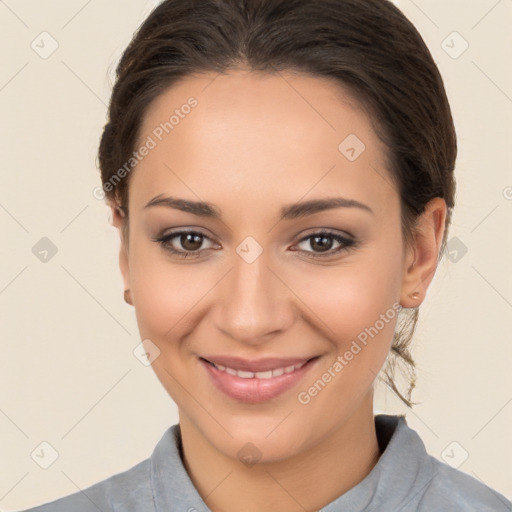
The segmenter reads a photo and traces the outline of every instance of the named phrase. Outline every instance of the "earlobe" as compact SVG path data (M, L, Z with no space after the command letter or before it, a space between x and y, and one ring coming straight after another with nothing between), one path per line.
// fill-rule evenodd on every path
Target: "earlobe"
M437 197L429 201L418 220L413 237L413 247L410 248L409 255L404 266L400 304L405 308L415 308L419 306L426 295L428 287L433 279L438 264L439 252L444 234L447 209L444 199Z
M132 299L131 296L131 290L129 289L125 289L124 292L124 300L127 304L132 305L133 305Z

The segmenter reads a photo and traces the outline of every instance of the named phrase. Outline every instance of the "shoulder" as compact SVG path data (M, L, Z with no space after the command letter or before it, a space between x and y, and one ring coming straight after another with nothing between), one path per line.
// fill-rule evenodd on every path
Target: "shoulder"
M424 444L417 432L408 425L405 416L379 415L376 418L376 426L380 444L384 450L377 466L381 469L374 477L381 479L376 485L382 492L377 491L372 510L392 510L396 512L487 512L512 511L512 502L504 496L474 477L439 460L427 452ZM381 506L383 501L388 508Z
M21 512L98 512L98 510L105 512L117 510L116 504L123 504L123 511L129 512L134 511L154 511L150 480L150 459L146 459L126 471L114 475L75 493L56 500Z
M421 512L440 511L483 512L512 511L512 502L504 496L474 477L460 470L454 468L442 462L430 455L426 455L431 467L431 478L419 501L417 510Z

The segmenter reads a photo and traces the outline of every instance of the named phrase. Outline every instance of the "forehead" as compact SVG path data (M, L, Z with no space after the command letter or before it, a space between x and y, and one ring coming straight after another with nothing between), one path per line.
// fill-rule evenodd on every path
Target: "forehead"
M139 135L138 147L150 141L152 148L136 166L130 183L130 204L146 201L159 194L179 190L192 199L203 196L214 203L216 194L221 198L230 193L262 200L297 201L304 194L325 196L328 191L346 192L354 199L370 201L382 200L394 192L386 170L386 149L373 130L372 121L350 94L333 81L302 74L283 72L272 75L239 70L224 74L205 74L188 77L170 87L155 100L146 111Z

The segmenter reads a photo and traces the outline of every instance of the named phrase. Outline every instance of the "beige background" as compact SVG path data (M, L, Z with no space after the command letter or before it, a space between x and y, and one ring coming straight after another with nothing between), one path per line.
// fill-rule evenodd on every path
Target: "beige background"
M155 3L142 0L9 1L0 3L0 70L1 148L0 221L1 230L0 301L1 348L0 365L0 510L16 510L69 494L131 467L149 456L166 428L177 421L176 408L153 374L131 353L139 341L134 311L122 301L122 284L117 265L118 236L108 221L108 209L91 194L100 183L95 164L98 139L105 117L110 88L108 74L134 31ZM512 176L510 171L512 96L510 68L512 0L400 0L400 6L423 35L441 69L451 101L459 137L457 207L450 235L451 258L444 257L422 309L414 350L418 366L418 386L413 398L423 403L408 412L393 393L381 385L377 392L376 411L406 413L409 424L418 431L432 456L449 461L512 499L511 451L512 389L511 367L512 289ZM31 250L42 237L50 238L58 252L42 263ZM51 448L39 446L44 440L58 452L58 459L45 470L38 463L50 462ZM39 55L52 49L52 37L59 46L47 59ZM470 47L459 56L466 40Z

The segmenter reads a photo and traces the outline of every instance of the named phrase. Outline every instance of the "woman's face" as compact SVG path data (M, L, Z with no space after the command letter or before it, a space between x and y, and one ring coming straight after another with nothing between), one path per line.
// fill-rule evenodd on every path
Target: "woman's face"
M161 95L146 112L138 145L140 161L129 179L129 251L121 250L121 265L126 287L130 288L141 336L150 354L159 353L152 365L161 383L178 405L181 423L191 427L224 454L234 457L248 441L256 446L262 461L280 460L313 447L342 426L351 416L362 410L372 414L372 385L390 349L400 302L405 295L407 266L412 262L401 235L399 195L386 170L385 150L364 113L338 86L315 77L285 73L272 76L239 71L224 75L204 75L187 78Z

